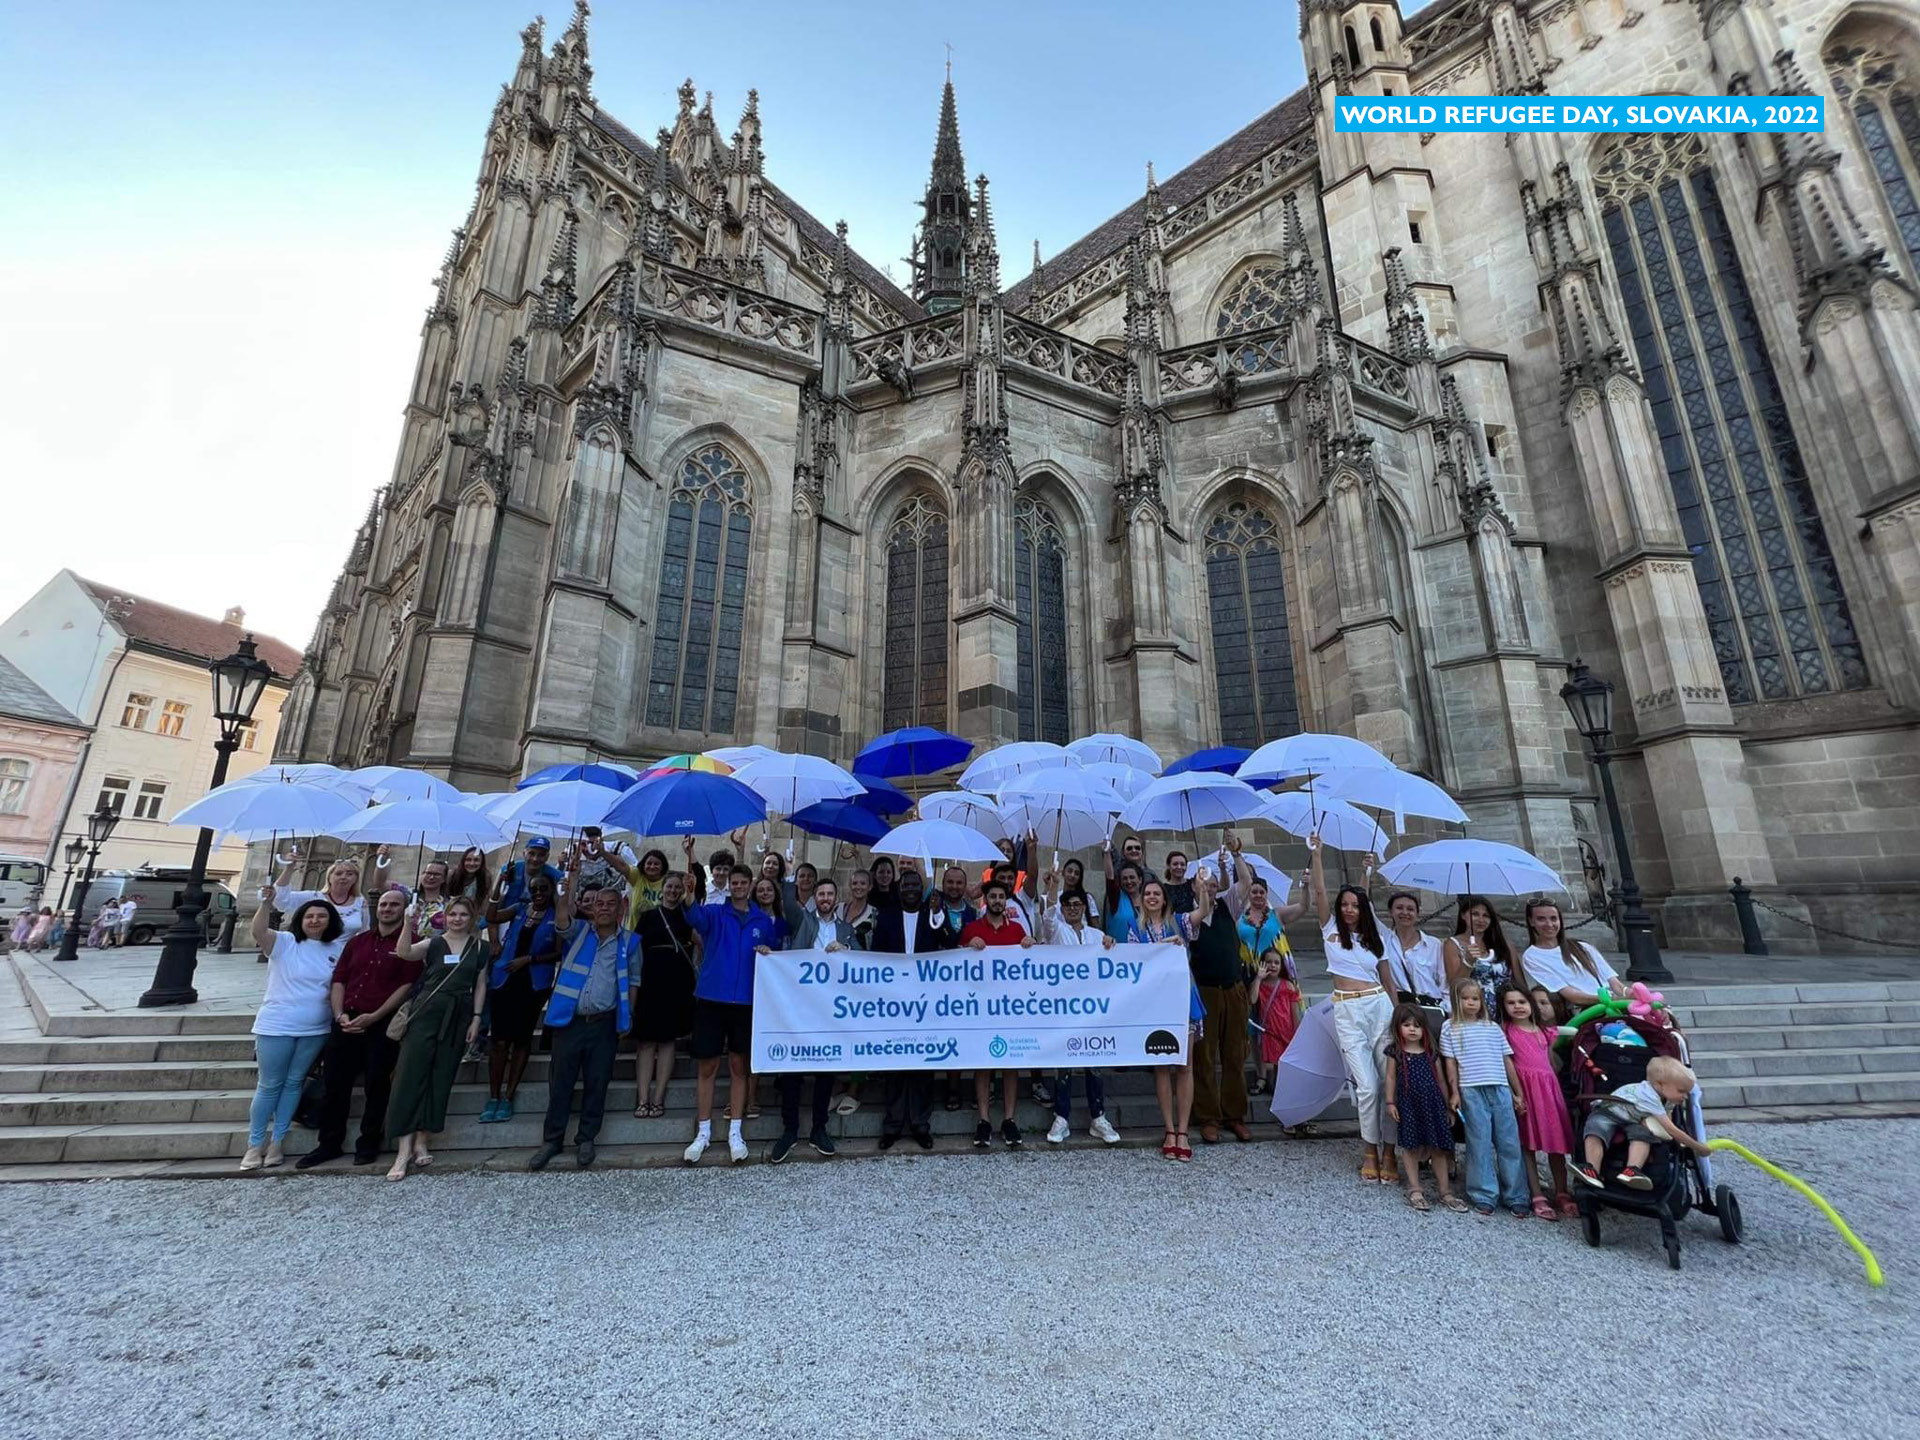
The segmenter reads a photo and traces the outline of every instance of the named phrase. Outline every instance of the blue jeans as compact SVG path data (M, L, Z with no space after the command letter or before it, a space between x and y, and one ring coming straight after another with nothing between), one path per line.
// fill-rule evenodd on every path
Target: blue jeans
M1461 1089L1463 1119L1466 1132L1466 1189L1469 1200L1477 1207L1525 1207L1530 1202L1511 1091L1505 1084L1466 1086Z
M1084 1072L1086 1100L1090 1118L1097 1118L1104 1114L1104 1080L1098 1071L1090 1069ZM1055 1114L1064 1119L1070 1117L1073 1074L1072 1070L1063 1070L1057 1073L1054 1085Z
M266 1143L270 1120L273 1140L283 1140L291 1125L306 1075L329 1038L323 1034L310 1036L255 1035L258 1083L250 1108L249 1144L255 1148Z

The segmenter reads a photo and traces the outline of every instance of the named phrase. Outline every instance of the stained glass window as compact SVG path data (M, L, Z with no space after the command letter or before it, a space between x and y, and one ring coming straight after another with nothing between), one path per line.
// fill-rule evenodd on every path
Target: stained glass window
M1920 268L1920 206L1915 193L1920 190L1920 91L1913 83L1908 64L1879 45L1843 42L1829 47L1824 58L1843 106L1850 109L1902 247L1916 268Z
M737 458L722 445L702 447L685 461L669 501L664 531L653 649L648 677L646 724L655 728L731 734L735 720L753 518L749 476Z
M1226 336L1264 329L1282 324L1286 318L1286 282L1284 273L1277 264L1263 264L1248 268L1230 287L1221 303L1216 319L1216 336Z
M883 727L888 731L913 725L945 726L947 713L948 609L948 520L929 495L917 495L902 509L887 532L882 699Z
M1286 593L1281 559L1279 530L1266 510L1237 500L1215 513L1204 531L1211 636L1223 743L1251 748L1301 731Z
M1057 516L1049 506L1023 495L1015 505L1015 543L1019 738L1065 744L1072 737L1066 608L1066 546Z
M1705 153L1696 136L1646 134L1623 138L1608 151L1595 172L1602 217L1667 474L1730 704L1866 686L1863 654Z

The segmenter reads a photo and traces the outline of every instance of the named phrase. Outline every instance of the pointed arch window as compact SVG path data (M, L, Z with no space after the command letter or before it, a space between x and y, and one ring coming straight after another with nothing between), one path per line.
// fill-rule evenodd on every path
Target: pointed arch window
M648 727L730 735L735 723L753 519L750 477L739 459L722 444L704 446L684 461L668 502L645 718Z
M1830 46L1823 56L1839 99L1852 114L1868 159L1900 241L1914 267L1920 272L1920 160L1920 87L1915 84L1914 68L1893 52L1873 43L1843 42Z
M1286 320L1287 283L1284 273L1278 264L1259 264L1249 268L1231 284L1220 303L1216 316L1215 336L1229 336L1278 326Z
M1215 512L1204 531L1210 627L1223 743L1251 748L1301 731L1288 609L1277 526L1266 509L1238 500Z
M1057 516L1048 505L1024 495L1015 502L1015 598L1018 615L1017 644L1019 738L1065 744L1072 738L1066 599L1066 543Z
M898 514L887 531L883 671L883 728L888 731L912 725L945 726L947 718L948 668L948 519L930 496L917 494Z
M1648 134L1622 138L1603 157L1594 176L1605 231L1663 456L1730 704L1864 687L1868 682L1863 653L1703 146L1696 136Z

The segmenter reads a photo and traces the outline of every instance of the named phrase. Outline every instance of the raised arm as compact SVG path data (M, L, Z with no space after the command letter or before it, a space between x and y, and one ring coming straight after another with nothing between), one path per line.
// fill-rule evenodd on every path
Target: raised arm
M1239 836L1229 832L1220 856L1224 878L1226 865L1230 862L1234 871L1233 879L1226 896L1230 911L1237 919L1246 909L1253 873L1252 867L1242 858L1243 841Z
M285 856L280 857L282 867L273 882L274 887L284 888L291 883L300 858L298 846L290 846L289 851Z
M271 917L276 889L273 885L262 887L261 900L252 918L250 929L256 947L262 955L270 956L273 948Z
M1310 834L1307 840L1310 853L1308 877L1309 892L1320 924L1324 927L1332 914L1326 890L1322 856L1322 841L1317 831Z

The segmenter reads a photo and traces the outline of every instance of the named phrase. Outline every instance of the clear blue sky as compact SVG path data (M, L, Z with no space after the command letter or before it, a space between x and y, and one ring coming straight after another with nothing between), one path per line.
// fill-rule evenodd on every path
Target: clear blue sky
M239 602L266 629L302 644L370 491L386 479L422 314L448 231L466 215L488 114L539 0L394 3L0 3L11 59L1 104L13 222L0 229L0 296L19 338L0 352L0 442L37 483L12 518L37 538L28 574L0 575L0 616L60 566L212 613ZM1294 6L1236 1L1191 7L1133 3L695 5L599 0L590 21L596 97L644 137L674 116L676 86L690 75L730 131L750 86L759 88L769 175L826 223L846 217L856 249L902 278L917 196L926 180L949 41L968 169L990 174L1006 281L1025 275L1036 236L1048 257L1139 195L1148 158L1165 177L1303 83ZM252 517L254 544L207 520L222 505ZM546 0L549 42L566 26L571 0ZM106 522L83 533L71 506L80 497Z

